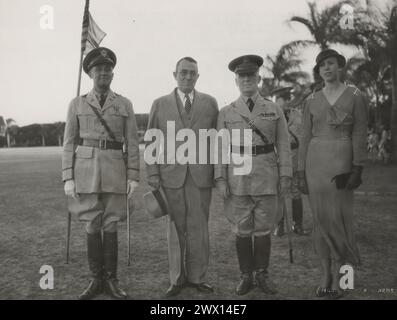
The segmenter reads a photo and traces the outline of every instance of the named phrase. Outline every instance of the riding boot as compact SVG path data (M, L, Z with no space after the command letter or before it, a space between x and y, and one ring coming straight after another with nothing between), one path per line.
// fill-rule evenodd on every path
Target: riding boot
M128 297L127 293L118 287L117 270L118 251L118 247L117 232L103 232L103 244L104 266L104 288L106 293L115 299L119 300L123 300Z
M88 263L91 274L91 280L88 286L79 297L80 300L88 300L103 292L103 283L102 279L103 273L103 253L101 235L99 231L99 233L91 234L87 233L87 249Z
M253 268L253 262L252 241L252 237L244 237L236 236L236 247L238 260L241 273L241 279L239 283L236 288L236 293L239 295L244 295L248 293L252 289L253 285L253 274L252 276Z
M270 294L274 294L277 292L269 278L268 271L269 263L270 259L271 243L271 239L270 234L263 236L254 236L254 263L255 277L255 281L258 287L265 293Z

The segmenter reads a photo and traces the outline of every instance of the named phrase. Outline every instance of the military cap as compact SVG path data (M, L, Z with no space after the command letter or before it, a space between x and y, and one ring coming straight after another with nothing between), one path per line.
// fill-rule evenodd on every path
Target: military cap
M234 59L229 63L228 68L233 72L238 74L247 73L254 73L258 71L260 66L262 66L263 62L263 58L257 55L245 55Z
M102 64L109 64L113 67L115 66L117 61L115 53L111 50L107 48L103 47L98 47L89 52L84 59L83 64L83 70L88 74L91 68L97 65Z
M346 60L344 56L340 54L335 50L331 49L325 49L318 54L316 58L316 64L314 68L314 70L317 74L318 73L320 64L326 59L332 57L336 57L338 62L338 64L340 67L344 67L346 63Z
M275 89L271 91L271 94L272 96L281 97L291 94L293 87L292 86L289 86L285 87L280 87Z

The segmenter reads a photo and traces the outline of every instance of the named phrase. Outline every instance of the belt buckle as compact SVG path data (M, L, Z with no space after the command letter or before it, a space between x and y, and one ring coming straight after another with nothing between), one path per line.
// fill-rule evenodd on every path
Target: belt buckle
M107 140L105 139L100 139L99 142L99 148L102 150L106 150L107 148Z

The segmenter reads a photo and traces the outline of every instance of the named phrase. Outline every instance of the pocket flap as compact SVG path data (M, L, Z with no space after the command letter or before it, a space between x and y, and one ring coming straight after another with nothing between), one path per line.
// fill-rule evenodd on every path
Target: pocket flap
M280 117L277 113L273 112L267 112L265 113L260 113L258 116L263 120L274 121L280 118Z
M93 147L85 146L78 146L78 148L76 150L76 157L79 158L88 159L93 158Z
M108 114L113 116L117 116L128 117L128 113L127 112L123 106L110 106L108 110Z

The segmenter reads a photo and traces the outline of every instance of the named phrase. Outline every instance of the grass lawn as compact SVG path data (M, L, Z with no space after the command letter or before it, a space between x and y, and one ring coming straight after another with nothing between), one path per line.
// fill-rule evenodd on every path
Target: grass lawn
M0 299L75 299L88 283L88 273L84 227L74 216L72 223L71 260L69 265L65 264L65 247L67 208L61 180L61 149L57 147L39 148L0 149ZM346 295L345 299L397 299L397 293L397 179L397 166L388 166L368 164L363 175L364 184L358 190L364 192L356 197L355 208L356 235L363 262L355 271L355 288ZM132 247L132 263L130 267L126 267L126 226L123 222L119 228L119 278L123 288L127 290L132 299L163 299L169 283L165 219L150 220L143 207L142 194L149 190L142 167L142 183L134 198L135 208L131 221ZM293 236L295 264L289 264L287 237L273 238L270 273L279 291L275 296L267 296L256 289L246 295L243 299L314 299L313 291L320 278L319 262L313 252L311 238ZM178 299L241 299L233 293L239 278L239 274L233 235L223 212L223 206L220 196L214 190L209 224L211 249L208 282L216 288L213 294L201 294L190 288L184 290ZM54 269L54 290L42 290L39 285L41 276L39 272L41 265L51 265ZM305 198L305 210L304 223L307 228L311 228L311 215ZM105 295L98 299L108 299Z

